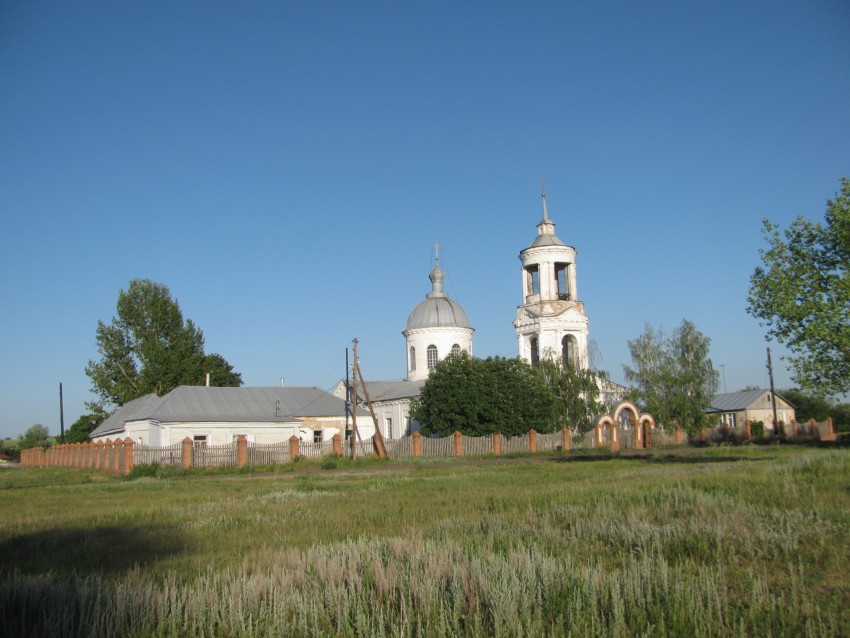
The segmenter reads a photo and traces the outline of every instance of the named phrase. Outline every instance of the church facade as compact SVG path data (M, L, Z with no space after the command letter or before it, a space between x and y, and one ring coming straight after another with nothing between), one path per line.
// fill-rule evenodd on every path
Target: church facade
M437 363L452 353L466 352L472 356L474 329L461 305L452 299L443 290L445 274L439 265L439 253L436 253L436 267L430 272L431 290L421 302L416 305L409 315L404 331L407 375L405 379L390 381L367 381L365 390L369 397L382 435L389 440L408 436L418 429L418 425L410 416L410 400L420 395L422 386ZM345 380L341 380L333 390L335 396L345 399L347 392ZM361 390L358 395L358 403L364 404L364 394Z

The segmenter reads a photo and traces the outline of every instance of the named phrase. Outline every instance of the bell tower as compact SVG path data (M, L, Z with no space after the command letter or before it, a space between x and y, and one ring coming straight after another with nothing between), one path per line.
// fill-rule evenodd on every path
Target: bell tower
M519 357L533 365L543 358L561 358L580 369L588 369L588 320L582 302L578 300L575 258L576 249L563 243L555 233L555 225L548 216L545 189L541 188L543 219L537 225L537 236L532 243L518 254L521 262L522 305L518 306L514 324L518 341Z

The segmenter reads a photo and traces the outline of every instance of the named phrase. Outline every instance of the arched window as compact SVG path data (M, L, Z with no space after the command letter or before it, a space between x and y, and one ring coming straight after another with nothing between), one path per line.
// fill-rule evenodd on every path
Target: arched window
M563 362L573 365L574 367L578 367L578 359L577 342L574 336L570 335L565 335L562 340L562 356Z
M415 371L416 369L415 347L411 346L409 349L409 371Z
M460 354L461 350L460 345L456 343L455 345L454 343L451 349L451 354L456 355Z
M429 370L435 368L437 364L438 360L438 353L437 348L434 344L427 346L427 366Z
M539 348L538 339L535 337L530 340L531 360L532 367L539 363Z

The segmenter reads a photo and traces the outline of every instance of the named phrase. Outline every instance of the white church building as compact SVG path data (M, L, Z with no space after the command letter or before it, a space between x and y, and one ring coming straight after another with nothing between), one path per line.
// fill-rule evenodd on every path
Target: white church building
M581 369L589 369L588 344L588 320L583 303L577 298L576 249L564 243L555 233L555 223L549 218L545 190L542 195L543 218L537 225L537 235L528 247L520 251L522 304L517 308L514 325L518 342L518 356L533 366L542 358L560 357ZM440 268L438 252L435 267L429 274L432 290L410 313L404 330L407 374L405 379L390 381L368 381L364 392L360 389L357 402L365 406L365 393L369 396L382 434L389 440L409 435L418 429L418 424L410 418L410 400L418 396L432 369L449 354L463 351L472 355L474 329L461 305L443 291L445 272ZM602 402L614 404L622 400L625 387L597 377ZM339 398L346 398L346 387L344 379L331 391Z
M435 268L430 272L431 291L410 313L404 330L407 374L405 379L392 381L370 381L366 383L365 393L361 390L358 395L358 403L365 405L364 393L368 395L382 434L386 439L396 439L411 434L418 429L418 424L410 418L410 400L418 395L432 369L449 354L464 352L473 355L472 337L474 329L461 305L451 298L443 290L445 274L439 265L439 254L437 251ZM332 392L337 397L346 399L346 385L344 380L339 382Z

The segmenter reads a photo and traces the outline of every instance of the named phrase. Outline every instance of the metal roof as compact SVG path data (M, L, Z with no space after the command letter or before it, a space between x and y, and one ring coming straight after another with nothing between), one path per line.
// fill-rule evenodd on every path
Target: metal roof
M409 315L407 323L406 330L437 327L453 327L471 329L473 328L465 312L461 306L447 296L427 298L418 304Z
M416 397L421 394L421 389L426 380L415 381L399 380L393 381L376 381L366 382L366 388L369 394L369 398L374 402L383 401L389 401ZM357 398L360 400L365 400L365 396L361 395Z
M533 248L543 246L565 246L567 245L554 234L539 234L530 245L529 248Z
M770 390L762 389L756 389L754 390L747 390L731 393L716 394L709 407L706 412L730 412L739 411L747 409Z
M127 421L152 419L163 422L197 422L201 421L298 423L300 418L313 417L345 417L345 401L317 387L244 387L230 388L195 386L180 386L162 397L151 394L129 402L120 408L93 432L92 437L122 431ZM357 416L368 416L369 412L360 407Z
M158 397L156 394L153 393L134 399L130 401L113 412L107 419L91 432L90 437L99 436L123 432L125 421L133 420L133 416L138 412L144 412L154 407L165 397Z

